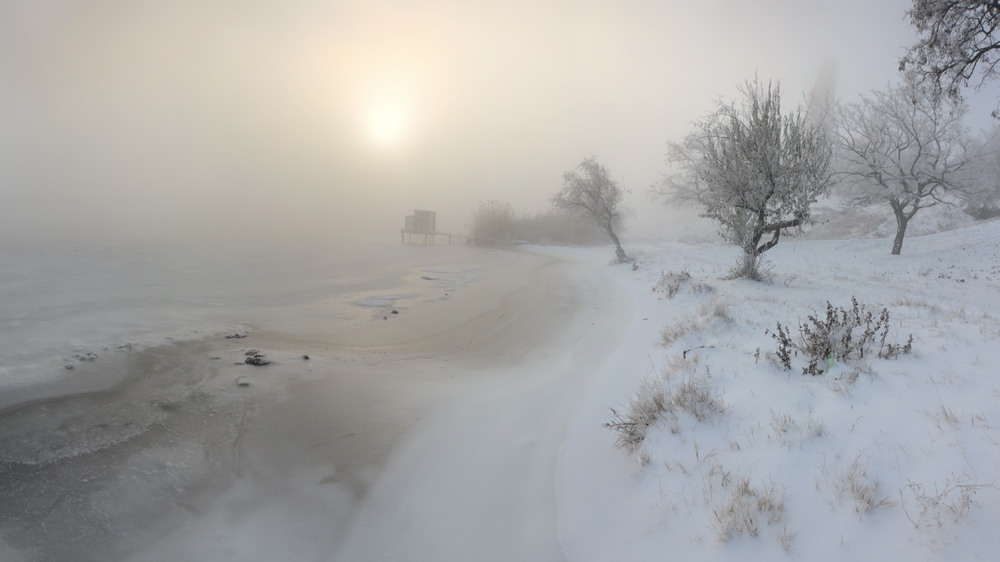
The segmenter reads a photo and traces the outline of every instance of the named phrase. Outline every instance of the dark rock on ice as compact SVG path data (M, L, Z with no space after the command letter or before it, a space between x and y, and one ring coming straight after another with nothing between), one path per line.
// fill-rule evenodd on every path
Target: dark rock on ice
M249 365L260 366L268 365L273 362L267 358L266 355L255 350L250 350L254 353L247 352L247 356L244 362Z

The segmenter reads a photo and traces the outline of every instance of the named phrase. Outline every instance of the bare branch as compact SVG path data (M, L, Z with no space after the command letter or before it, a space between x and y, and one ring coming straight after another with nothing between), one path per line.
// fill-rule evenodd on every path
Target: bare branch
M968 186L966 170L972 157L968 148L967 131L961 119L966 109L961 102L937 96L914 84L906 84L898 86L889 86L842 108L837 138L838 155L841 163L839 175L848 191L858 203L882 202L890 204L897 222L897 232L892 251L894 255L900 253L908 222L919 209L946 202L945 193L964 192Z

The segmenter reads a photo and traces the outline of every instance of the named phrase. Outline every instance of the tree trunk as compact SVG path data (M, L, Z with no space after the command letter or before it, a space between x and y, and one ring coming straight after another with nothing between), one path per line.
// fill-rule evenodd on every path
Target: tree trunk
M900 255L907 226L910 217L906 215L900 207L893 206L894 211L897 224L897 230L892 248L891 255Z
M614 232L610 227L606 229L609 236L615 245L616 247L616 256L619 263L624 263L630 261L630 259L626 254L620 243L620 240Z

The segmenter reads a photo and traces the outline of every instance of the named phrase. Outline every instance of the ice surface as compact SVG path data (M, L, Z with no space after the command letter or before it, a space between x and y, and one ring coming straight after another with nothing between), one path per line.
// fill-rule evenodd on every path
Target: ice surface
M362 430L354 459L344 459L338 436L378 409L374 396L355 403L369 383L332 377L365 365L350 356L334 368L319 341L336 342L339 332L380 333L385 323L374 324L354 303L371 294L412 297L406 313L421 319L420 306L462 292L483 270L518 260L504 253L460 247L417 248L395 245L305 252L215 248L205 249L54 248L0 252L0 292L11 315L0 328L0 351L5 355L0 378L0 554L4 560L112 560L137 558L267 560L284 557L319 561L341 534L328 528L347 517L393 434L377 439ZM318 377L325 381L319 403L287 412L288 383ZM259 368L243 364L245 350L263 344L274 364ZM263 439L264 429L250 424L261 415L288 431ZM419 273L427 267L444 272L437 283L419 281ZM308 413L299 426L280 421L298 413ZM406 410L414 407L414 394L399 399ZM250 461L242 453L252 429Z
M358 306L369 307L385 307L392 306L397 301L414 297L416 294L410 294L406 295L383 295L371 297L356 301L355 302Z

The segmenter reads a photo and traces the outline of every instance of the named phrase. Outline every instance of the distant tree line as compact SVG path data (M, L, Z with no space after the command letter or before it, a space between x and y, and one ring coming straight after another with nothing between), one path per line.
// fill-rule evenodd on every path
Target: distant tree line
M595 245L605 242L605 233L596 225L589 221L582 219L579 213L555 208L540 212L532 213L515 211L509 202L492 200L481 203L473 213L472 222L469 229L473 245L502 245L516 243L528 243L546 245Z

